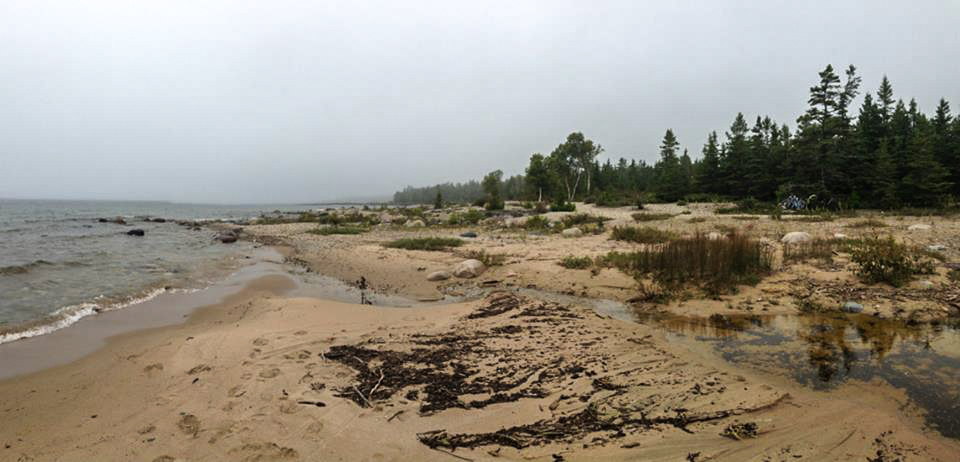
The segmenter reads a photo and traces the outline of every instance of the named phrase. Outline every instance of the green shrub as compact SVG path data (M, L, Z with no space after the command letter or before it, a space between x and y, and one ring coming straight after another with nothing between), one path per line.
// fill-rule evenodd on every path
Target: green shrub
M447 221L449 225L457 226L460 225L476 225L487 216L485 213L477 209L470 209L463 213L457 212L451 213Z
M644 213L638 212L631 215L634 220L638 222L660 221L669 219L673 218L674 215L667 213Z
M853 245L851 251L851 260L858 265L857 274L865 283L885 283L898 287L910 281L915 274L931 274L934 269L934 264L928 257L910 249L906 245L896 242L891 235L886 238L866 238Z
M676 205L679 206L688 206L687 201L683 200L679 200L681 201L677 201Z
M411 250L440 251L453 247L458 247L463 245L464 241L457 238L430 237L424 238L407 238L395 240L384 244L384 247Z
M352 235L361 234L368 231L369 229L355 226L328 226L314 229L307 231L309 233L323 236L330 235Z
M535 213L540 214L548 213L549 209L546 203L542 202L537 202L534 208Z
M538 230L547 229L549 226L549 220L543 216L538 215L529 217L524 224L523 228L530 230Z
M494 200L487 201L484 206L485 210L491 211L500 210L504 210L505 204L503 200L497 199L492 199Z
M593 264L593 259L589 257L585 256L578 257L574 256L567 256L559 261L559 265L565 268L570 269L586 269L590 268Z
M576 208L575 204L571 202L566 202L564 203L555 203L550 205L550 211L555 212L575 212Z
M563 216L561 222L562 228L565 229L576 226L589 225L595 225L602 226L604 221L609 221L609 218L582 213Z
M615 226L612 231L611 240L625 241L642 244L657 244L665 242L673 238L674 234L668 231L661 230L651 227Z
M701 217L693 217L688 220L689 223L703 223L707 221L706 217L699 216Z

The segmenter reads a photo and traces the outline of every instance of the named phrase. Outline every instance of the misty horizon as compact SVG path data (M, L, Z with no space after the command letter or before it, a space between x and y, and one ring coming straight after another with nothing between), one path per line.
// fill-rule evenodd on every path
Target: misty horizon
M739 111L750 121L762 115L793 127L807 106L808 90L827 63L840 70L853 63L863 78L862 92L875 92L883 75L891 80L897 98L916 99L921 111L931 112L941 97L960 105L960 61L960 5L934 2L915 4L852 2L642 5L622 1L580 6L572 3L518 2L498 7L427 2L354 4L289 2L238 6L231 2L142 4L9 2L0 7L0 56L5 64L0 89L0 198L115 200L145 200L216 204L303 204L389 197L402 187L475 180L498 168L508 175L522 173L531 153L548 153L571 132L580 131L605 147L598 160L625 158L654 163L664 131L670 127L695 159L711 130L723 134Z

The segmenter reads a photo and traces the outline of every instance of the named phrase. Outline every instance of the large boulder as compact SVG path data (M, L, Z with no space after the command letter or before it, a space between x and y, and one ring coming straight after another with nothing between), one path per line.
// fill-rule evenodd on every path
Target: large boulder
M785 244L795 244L808 242L812 240L811 235L805 232L798 231L788 233L781 238L781 242Z
M431 273L427 275L427 280L436 282L437 281L443 281L451 278L452 276L450 272L446 271L437 271Z
M126 232L126 234L130 236L136 236L141 237L145 235L145 231L142 229L133 229Z
M419 220L414 220L406 222L404 226L409 228L416 227L424 227L425 225L423 221L418 219Z
M931 226L927 224L913 224L908 227L908 230L913 231L921 231L930 230Z
M583 232L579 228L573 227L575 228L569 228L562 231L562 236L566 238L574 238L582 236Z
M472 231L467 231L460 234L460 237L467 238L475 238L478 236L476 232Z
M480 275L486 270L486 266L481 261L474 259L470 259L462 262L456 266L453 272L453 275L459 278L466 278L466 279L478 277Z

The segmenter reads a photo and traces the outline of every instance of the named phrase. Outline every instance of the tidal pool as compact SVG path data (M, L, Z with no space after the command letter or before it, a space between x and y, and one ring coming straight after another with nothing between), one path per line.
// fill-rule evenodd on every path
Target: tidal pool
M927 424L949 438L960 438L960 330L958 324L912 325L902 321L879 319L869 315L837 314L760 316L754 315L715 315L708 318L695 318L664 314L636 316L638 321L660 327L668 331L668 340L677 343L708 343L725 361L775 374L785 375L811 388L827 392L850 380L869 381L879 379L905 391L912 401L924 411Z

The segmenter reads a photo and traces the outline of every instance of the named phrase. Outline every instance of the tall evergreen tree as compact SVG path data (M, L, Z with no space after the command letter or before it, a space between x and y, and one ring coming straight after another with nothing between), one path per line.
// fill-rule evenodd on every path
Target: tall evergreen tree
M907 172L902 181L902 196L908 204L920 207L937 207L941 206L951 187L949 179L949 172L935 159L932 140L932 128L928 122L923 119L918 119L914 134L908 145L908 155Z
M748 126L742 113L738 113L730 127L730 131L726 133L727 140L723 147L721 158L723 184L722 193L728 195L739 197L745 197L747 193L747 186L744 176L746 163L749 149L747 139Z
M668 129L665 133L663 140L660 147L660 159L655 166L657 187L657 194L663 200L670 201L674 201L682 198L685 193L683 174L679 158L677 154L679 143L672 130Z
M696 182L699 186L701 191L710 194L717 194L721 193L722 187L721 182L720 155L717 135L716 131L709 133L707 141L702 150L702 159Z

